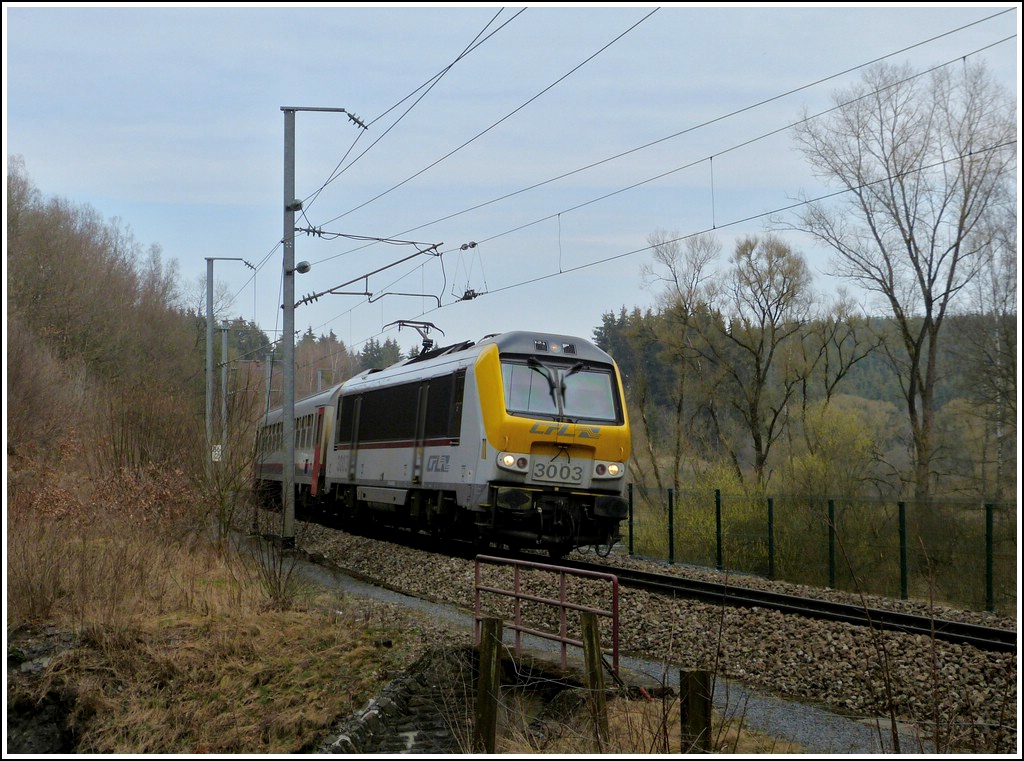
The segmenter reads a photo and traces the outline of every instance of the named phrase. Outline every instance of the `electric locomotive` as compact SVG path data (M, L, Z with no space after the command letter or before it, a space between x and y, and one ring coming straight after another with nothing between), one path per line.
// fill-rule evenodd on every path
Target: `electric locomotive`
M625 477L630 451L630 432L619 370L611 357L588 340L569 336L518 331L431 350L382 370L368 370L327 391L296 402L295 480L298 502L340 522L358 525L369 521L473 541L483 548L495 543L513 548L539 548L558 558L579 546L609 547L620 539L619 526L626 516ZM265 493L279 490L284 459L280 409L267 414L261 426L255 483Z

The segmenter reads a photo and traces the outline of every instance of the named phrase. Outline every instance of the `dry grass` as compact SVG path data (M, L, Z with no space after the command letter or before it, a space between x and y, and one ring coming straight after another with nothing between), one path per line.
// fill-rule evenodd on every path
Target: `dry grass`
M54 654L37 681L8 682L8 704L58 696L72 707L68 718L80 752L103 754L179 753L312 753L337 720L356 711L444 636L429 621L384 604L293 586L282 600L282 584L268 584L266 565L225 546L214 530L206 534L194 527L213 525L182 474L139 473L97 484L69 480L63 483L22 473L8 480L8 642L34 627L47 626L71 633L71 647ZM678 708L670 703L614 700L609 705L611 735L599 752L679 752ZM543 748L526 736L527 707L512 703L500 749L502 753L592 754L596 749L587 711L578 712L549 727ZM791 748L724 724L715 728L715 750L744 753L796 752Z
M79 753L293 753L312 750L338 717L347 715L366 703L403 665L396 652L373 644L382 638L346 603L335 612L314 608L292 611L220 613L207 616L183 615L147 620L117 634L97 630L85 634L77 647L54 659L39 690L74 690L77 698L73 721L79 730Z
M298 753L325 735L333 721L361 707L389 680L405 669L429 642L428 624L383 605L319 592L297 593L287 608L267 598L265 573L250 556L238 554L189 527L209 525L195 495L149 474L149 478L130 479L117 486L20 488L16 478L8 495L8 642L37 626L50 626L73 633L74 646L54 656L36 683L9 685L8 698L37 700L48 694L73 698L72 724L81 753ZM31 690L30 695L12 695L11 690Z
M607 704L609 736L599 741L593 718L588 710L582 708L543 727L543 743L538 743L536 733L529 731L522 719L530 710L514 698L506 704L505 730L498 742L497 752L508 754L544 754L589 756L595 753L610 754L677 754L700 753L691 743L684 742L681 732L678 698L670 697L648 699L633 696L612 698ZM805 752L800 746L754 732L743 726L741 719L724 719L714 715L711 732L711 752L740 755L771 754L799 754Z

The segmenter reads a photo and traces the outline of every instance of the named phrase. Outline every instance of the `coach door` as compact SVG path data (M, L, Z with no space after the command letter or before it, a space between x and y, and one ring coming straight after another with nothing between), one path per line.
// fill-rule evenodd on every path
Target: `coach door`
M329 422L334 410L322 406L317 409L314 436L314 458L312 472L310 492L312 496L317 496L320 490L320 478L324 468L324 456L327 446L326 436L330 427Z
M420 485L423 481L424 442L427 412L427 406L429 398L429 382L424 382L419 386L418 393L415 433L413 443L412 482Z
M352 405L351 417L350 415L349 450L347 475L347 479L350 483L355 480L358 455L358 447L360 416L363 396L359 396L346 398L345 403Z

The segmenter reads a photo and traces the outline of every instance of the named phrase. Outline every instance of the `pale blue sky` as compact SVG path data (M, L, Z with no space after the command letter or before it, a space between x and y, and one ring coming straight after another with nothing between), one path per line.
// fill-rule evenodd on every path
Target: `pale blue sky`
M428 320L445 332L438 343L451 343L516 328L591 336L603 312L655 303L638 277L649 235L660 229L685 234L716 228L727 252L738 236L764 232L767 213L822 190L795 149L788 124L828 106L831 92L856 82L860 67L880 58L922 69L977 55L1012 92L1019 93L1019 10L1015 3L886 6L668 5L515 6L287 5L47 5L4 4L4 146L7 156L22 156L28 176L45 196L60 196L122 221L145 248L157 243L179 266L183 282L195 295L209 257L241 257L260 267L255 274L238 261L215 262L215 278L236 295L228 314L254 320L273 338L280 327L284 106L345 108L369 127L361 131L343 114L298 112L296 119L296 196L305 200L307 224L329 233L440 244L441 257L421 255L348 287L374 296L329 295L296 310L296 328L335 333L357 351L367 338L395 338L405 350L420 342L415 331L383 327L399 319ZM297 236L295 259L312 261L314 269L296 280L296 297L326 290L413 255L412 247ZM829 254L791 236L826 286ZM458 303L468 288L487 295ZM383 293L428 293L424 298Z

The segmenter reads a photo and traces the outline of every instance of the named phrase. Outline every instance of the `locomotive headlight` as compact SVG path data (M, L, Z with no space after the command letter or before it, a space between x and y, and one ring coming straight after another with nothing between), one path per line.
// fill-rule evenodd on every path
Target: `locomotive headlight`
M594 470L594 479L616 479L621 477L625 471L623 464L616 462L599 461L595 463Z
M529 463L527 457L507 452L498 453L497 460L497 465L502 468L507 470L524 473L527 472Z

